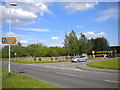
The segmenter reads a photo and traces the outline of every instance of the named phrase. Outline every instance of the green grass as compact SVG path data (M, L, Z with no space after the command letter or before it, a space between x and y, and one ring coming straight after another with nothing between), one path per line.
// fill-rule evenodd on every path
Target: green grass
M27 76L20 74L19 74L15 72L12 72L12 70L10 75L8 75L8 73L7 69L3 68L2 69L2 87L5 88L60 88L60 87L47 83L41 81Z
M43 60L45 61L12 61L10 62L17 63L29 63L27 64L32 63L51 63L64 62L70 62L72 60L57 60L53 61L47 60ZM2 61L6 61L8 60L4 60Z
M88 60L95 60L97 58L88 58Z
M120 65L117 64L120 62L120 59L115 58L117 59L112 59L105 61L92 62L87 64L87 66L95 67L109 69L113 69L120 70Z

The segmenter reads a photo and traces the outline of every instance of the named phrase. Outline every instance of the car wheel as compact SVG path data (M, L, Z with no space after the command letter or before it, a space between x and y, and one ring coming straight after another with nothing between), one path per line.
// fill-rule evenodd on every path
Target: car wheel
M79 61L80 60L75 61L78 63Z

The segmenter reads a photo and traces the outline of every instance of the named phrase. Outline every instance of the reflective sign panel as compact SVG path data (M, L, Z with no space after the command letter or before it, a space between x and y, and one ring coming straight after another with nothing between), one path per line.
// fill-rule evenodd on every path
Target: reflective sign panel
M2 44L16 44L17 42L16 38L14 37L2 37Z

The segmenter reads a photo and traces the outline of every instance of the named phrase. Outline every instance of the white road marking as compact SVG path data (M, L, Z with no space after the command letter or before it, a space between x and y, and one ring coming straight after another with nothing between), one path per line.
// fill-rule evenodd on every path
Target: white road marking
M49 70L42 70L46 72L47 71Z
M116 81L108 80L106 80L104 81L116 83L120 83L120 82Z
M82 71L84 70L73 68L71 68L59 67L48 66L44 66L44 67L53 68L61 69L68 70L73 70L78 71Z
M69 76L79 77L83 77L81 76L70 74L58 72L55 73L60 74L61 74Z

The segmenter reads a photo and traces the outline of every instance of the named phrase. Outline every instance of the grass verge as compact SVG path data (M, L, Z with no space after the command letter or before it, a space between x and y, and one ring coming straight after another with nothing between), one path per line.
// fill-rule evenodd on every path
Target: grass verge
M94 60L98 58L96 58L88 58L88 60Z
M17 63L29 63L27 64L32 63L51 63L64 62L71 62L71 60L57 60L53 61L47 60L43 60L45 61L12 61L10 62ZM6 61L8 60L3 60Z
M92 62L87 64L87 66L95 67L109 69L113 69L120 70L120 66L118 64L120 61L120 60L116 58L117 59L112 59L104 61Z
M2 68L2 87L5 88L60 88L60 87L47 83L41 81L27 76L20 74L19 74L15 72L12 72L12 70L10 75L8 75L8 72L6 68Z

